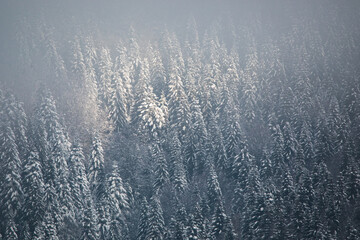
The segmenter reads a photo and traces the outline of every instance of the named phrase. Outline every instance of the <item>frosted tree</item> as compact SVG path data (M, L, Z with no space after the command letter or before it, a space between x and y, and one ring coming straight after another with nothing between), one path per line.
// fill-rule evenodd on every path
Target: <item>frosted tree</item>
M109 95L109 119L113 122L114 126L114 130L118 132L120 131L128 125L129 119L128 115L127 114L127 109L125 95L125 90L123 85L122 80L118 75L114 73L111 83L111 89Z
M273 126L271 130L272 130L273 144L271 156L271 159L274 165L274 176L278 178L279 179L281 175L283 166L284 166L284 154L285 156L284 149L284 138L279 125L274 125L276 126Z
M154 89L154 93L159 97L160 97L162 93L166 91L166 74L164 66L162 62L162 57L158 48L156 45L152 46L150 44L149 49L149 59L150 73L151 83Z
M204 171L206 162L207 152L209 149L208 143L209 141L209 135L206 128L205 122L202 115L199 103L196 99L191 105L192 117L191 126L192 124L191 132L189 132L186 144L186 157L187 171L191 179L194 173L201 173Z
M176 134L177 133L172 133L171 148L170 153L171 153L170 157L171 165L171 179L174 185L175 189L178 193L184 192L184 191L187 187L188 183L186 178L186 174L184 166L184 160L182 156L181 148L181 144Z
M15 136L8 123L1 121L0 124L1 131L0 132L0 152L1 176L0 180L2 183L0 190L0 197L1 205L0 209L1 213L1 227L2 233L5 233L5 229L11 232L4 234L5 238L9 233L13 236L12 232L16 231L16 224L14 221L15 217L18 217L22 205L23 197L23 190L21 184L21 169L22 163L19 157L19 153L15 141ZM8 224L12 224L11 226Z
M187 230L187 224L188 220L186 211L184 206L181 205L183 204L177 203L175 208L178 209L176 210L174 218L171 219L171 238L174 239L179 240L188 239L187 233L186 228Z
M352 204L356 202L356 199L358 199L360 195L359 189L360 183L360 174L357 166L358 166L352 154L352 149L354 149L353 143L349 139L345 146L344 158L341 165L341 172L340 176L343 181L344 187L345 196L348 202L352 203Z
M98 77L98 85L99 97L105 107L109 107L108 106L110 102L110 94L112 90L111 82L113 77L113 64L111 58L109 49L105 47L102 47L99 58L98 65L99 74Z
M95 240L99 238L98 234L97 221L97 217L96 212L93 205L92 200L91 198L88 198L84 201L86 201L85 205L84 216L82 220L82 228L83 228L81 236L81 240Z
M214 213L217 207L224 204L223 194L218 180L218 177L213 165L211 164L210 163L209 170L209 175L207 183L207 191L209 202L210 212L213 213Z
M4 94L2 110L3 116L3 120L9 121L11 127L14 133L15 137L15 141L18 147L19 156L23 161L27 155L29 150L28 141L27 134L26 136L27 130L27 117L23 108L23 104L19 102L15 99L15 96L8 92Z
M34 141L42 164L44 164L44 168L45 172L44 176L45 182L52 181L55 179L55 172L58 165L55 165L55 155L60 153L61 157L68 158L70 143L65 134L63 125L60 122L59 116L56 109L55 102L52 96L48 90L43 87L39 89L38 100L37 106L35 110L34 125L33 127L34 131L34 136L32 140ZM67 164L63 158L59 164ZM52 173L52 168L54 170Z
M169 182L169 176L167 163L163 152L159 145L155 142L150 148L152 160L156 164L155 171L155 181L153 185L155 192L157 192L163 188L165 184Z
M189 127L189 123L191 118L190 107L187 96L184 91L183 84L181 77L181 71L174 62L174 60L171 60L170 69L170 73L168 85L168 93L167 100L168 98L169 116L169 120L171 127L177 129L179 135L180 141L184 141L183 137L184 137L186 132Z
M249 169L249 174L245 181L246 185L244 191L244 203L243 208L244 212L242 221L243 221L242 233L242 237L246 239L247 238L252 239L250 238L255 238L260 237L256 235L260 230L261 232L262 227L260 227L260 222L264 217L265 211L265 207L263 204L263 200L261 197L262 191L262 187L260 183L259 174L258 170L256 165L251 165Z
M200 239L204 238L205 232L204 234L205 227L204 222L204 218L202 214L201 209L199 202L197 202L194 206L193 214L190 214L189 216L188 231L188 236L190 240Z
M164 221L163 215L163 211L161 205L160 200L158 195L155 195L151 197L150 202L150 206L149 215L147 236L146 239L150 239L159 240L164 239L164 237L167 231Z
M111 239L126 239L128 236L128 229L126 217L128 214L130 209L128 196L123 184L122 180L118 172L118 167L116 163L113 166L113 170L107 177L107 189L108 201L110 212L111 218L110 229L110 233Z
M97 52L93 39L90 37L85 37L83 45L84 45L83 52L84 63L86 68L86 76L84 84L84 95L80 97L84 98L84 106L85 116L86 122L88 122L90 126L96 128L103 125L102 121L103 119L101 118L104 114L99 107L100 103L99 100L99 89L97 81L97 63L98 59Z
M226 149L224 143L224 139L219 127L218 122L215 117L213 113L212 115L211 113L209 121L208 129L210 133L212 146L212 153L215 161L215 165L219 167L224 170L228 170L231 165L231 164L228 160Z
M68 74L65 65L65 63L62 57L59 53L57 44L54 38L53 29L48 26L43 26L42 33L44 37L43 41L43 46L45 46L44 60L45 66L45 72L46 80L50 85L59 90L60 88L64 93L66 89L65 90L66 84L63 84L68 81Z
M132 119L132 123L138 130L139 128L140 133L144 133L149 134L152 138L157 138L159 135L166 122L165 114L159 102L156 98L156 96L153 92L152 87L146 84L145 79L140 79L137 89L137 94L134 107L133 106ZM146 76L144 71L144 77Z
M211 111L215 111L219 104L219 92L221 81L220 82L221 72L219 58L219 47L217 42L215 38L208 35L207 37L205 34L204 39L205 45L203 54L204 60L203 58L204 63L201 76L202 80L202 86L203 94L209 94L209 103L211 106Z
M256 49L250 47L250 52L247 56L247 61L246 66L241 77L243 78L242 99L242 110L245 117L249 122L253 121L256 115L257 97L257 92L258 76L258 69L259 65L258 60Z
M91 194L89 182L87 178L86 171L84 163L85 163L85 159L81 145L77 143L74 143L71 150L69 160L70 171L69 176L69 182L71 189L71 195L75 206L77 210L76 215L77 219L80 220L84 218L85 211L87 211L90 206L87 205L91 204L86 202L91 198Z
M284 125L283 129L284 145L284 159L286 163L293 161L297 153L297 149L298 145L295 135L294 131L289 122L286 122Z
M133 26L130 26L128 34L128 40L129 38L128 44L128 48L127 46L128 51L129 69L130 77L133 81L137 81L136 77L136 73L138 70L139 65L140 61L140 49L137 41L137 37L134 29Z
M66 146L63 143L65 137L61 131L57 131L52 138L50 138L51 153L50 156L50 167L52 170L50 176L50 182L54 187L56 191L57 196L59 200L61 214L65 217L74 218L74 206L73 204L71 190L69 182L69 170L67 162L67 158L68 158Z
M187 20L186 31L186 41L189 45L189 47L185 53L188 57L192 57L195 61L196 63L197 59L195 58L198 58L200 53L200 45L198 29L195 18L192 16Z
M82 86L85 80L86 76L86 67L85 62L82 51L79 38L76 35L75 38L73 42L72 51L72 62L71 69L76 78L76 84L78 84L81 86Z
M4 235L5 239L13 240L17 240L19 239L17 233L17 228L15 224L15 222L13 218L11 218L7 220L8 222L6 228L6 230Z
M92 147L91 151L89 167L88 173L88 177L90 186L90 189L95 199L100 199L101 195L103 194L105 190L105 185L104 187L105 182L104 161L104 152L101 141L99 137L95 136L92 143Z
M131 79L130 67L130 63L128 57L128 53L126 48L121 41L117 46L116 48L117 52L117 55L115 59L114 68L114 72L118 75L122 82L123 88L124 97L124 101L126 108L126 112L128 116L130 113L130 108L133 104L133 98L132 83L133 79Z
M38 153L31 151L28 157L25 162L23 173L23 188L25 199L24 198L23 210L24 214L23 218L29 227L29 232L32 233L35 231L35 227L39 224L44 214L45 208L43 199L44 191L44 181L42 171L42 167L40 163Z
M221 239L232 240L236 239L236 234L235 234L231 220L226 214L224 209L222 205L221 204L217 206L214 214L212 218L211 227L211 234L217 238L215 239Z
M143 197L140 204L140 217L138 227L138 233L137 238L140 240L145 240L147 236L148 232L149 217L150 211L148 203L145 197Z
M57 231L57 227L55 223L51 213L47 211L46 214L45 212L43 227L44 225L44 237L43 239L55 240L59 240L58 234Z
M123 181L119 174L118 164L114 163L112 168L114 169L112 171L107 178L108 184L107 188L112 200L112 204L113 208L116 208L116 210L124 215L128 214L129 208L130 206L127 192L124 186Z

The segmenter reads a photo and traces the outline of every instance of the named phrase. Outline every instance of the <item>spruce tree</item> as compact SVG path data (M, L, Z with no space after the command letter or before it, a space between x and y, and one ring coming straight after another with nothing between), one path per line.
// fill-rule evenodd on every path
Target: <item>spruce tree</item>
M163 215L163 211L161 205L160 200L158 195L155 195L151 197L150 201L150 205L148 225L148 229L147 234L145 239L147 239L162 240L167 232L167 230L164 221Z
M23 173L23 189L25 198L24 203L22 208L24 213L22 219L28 224L29 230L31 234L35 231L35 227L40 223L43 217L45 212L45 208L43 199L44 191L44 181L42 171L42 167L40 163L38 154L32 151L29 155L25 162Z
M8 123L1 121L0 124L0 153L1 175L0 181L3 183L0 189L0 197L1 225L1 231L5 237L14 237L16 236L12 233L17 231L15 219L19 216L23 201L23 191L21 183L21 169L22 163L19 157L19 154L17 146L15 142L15 136Z

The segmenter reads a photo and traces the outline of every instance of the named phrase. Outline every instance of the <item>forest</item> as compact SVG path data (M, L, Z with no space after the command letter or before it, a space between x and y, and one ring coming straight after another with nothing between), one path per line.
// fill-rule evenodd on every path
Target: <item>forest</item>
M177 3L155 0L136 3L83 1L35 1L31 3L4 1L0 4L0 60L0 240L158 240L315 239L360 239L360 3L356 1L308 0L293 2L283 0L267 1L218 1Z

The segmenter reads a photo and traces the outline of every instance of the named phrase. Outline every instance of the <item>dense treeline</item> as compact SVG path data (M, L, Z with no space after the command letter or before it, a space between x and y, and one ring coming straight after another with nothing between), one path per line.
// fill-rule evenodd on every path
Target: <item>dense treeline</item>
M200 32L194 18L190 18L181 33L164 27L157 30L156 36L146 40L131 27L127 35L114 42L96 38L86 31L77 31L70 41L62 39L56 31L44 22L30 19L19 24L19 67L36 91L30 108L25 111L23 106L8 89L0 91L0 234L5 239L360 239L360 102L359 33L335 7L333 12L319 14L316 22L296 15L291 21L290 27L280 33L266 27L265 19L257 18L248 25L235 22L228 16L218 20ZM336 19L324 29L323 20Z

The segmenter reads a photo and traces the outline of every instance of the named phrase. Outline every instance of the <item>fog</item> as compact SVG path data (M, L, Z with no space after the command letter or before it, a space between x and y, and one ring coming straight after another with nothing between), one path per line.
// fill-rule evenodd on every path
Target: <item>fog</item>
M50 0L0 0L0 239L108 240L187 239L233 240L238 239L360 239L360 0L316 0L144 0L140 1Z
M27 30L34 32L34 28L41 22L45 22L49 27L54 28L54 34L59 36L59 40L69 40L69 36L87 31L102 41L116 41L127 34L130 25L136 29L137 33L142 35L141 40L145 41L149 38L153 38L160 34L165 26L171 30L175 30L179 39L183 38L187 20L194 16L200 34L209 29L214 22L222 18L225 28L233 27L236 31L240 29L251 29L255 35L256 41L266 40L264 34L279 38L291 32L295 25L312 23L323 32L325 38L332 40L341 41L341 39L329 32L329 26L342 25L343 31L352 31L358 33L359 19L358 15L359 1L351 0L344 2L326 0L316 1L298 1L294 2L282 0L268 1L233 1L227 0L223 1L217 0L204 1L198 0L192 1L188 0L182 1L153 0L143 1L56 1L13 1L5 0L0 3L1 56L0 60L1 82L6 84L11 89L18 88L22 81L17 64L19 52L19 35L28 35ZM24 22L33 29L24 29Z

